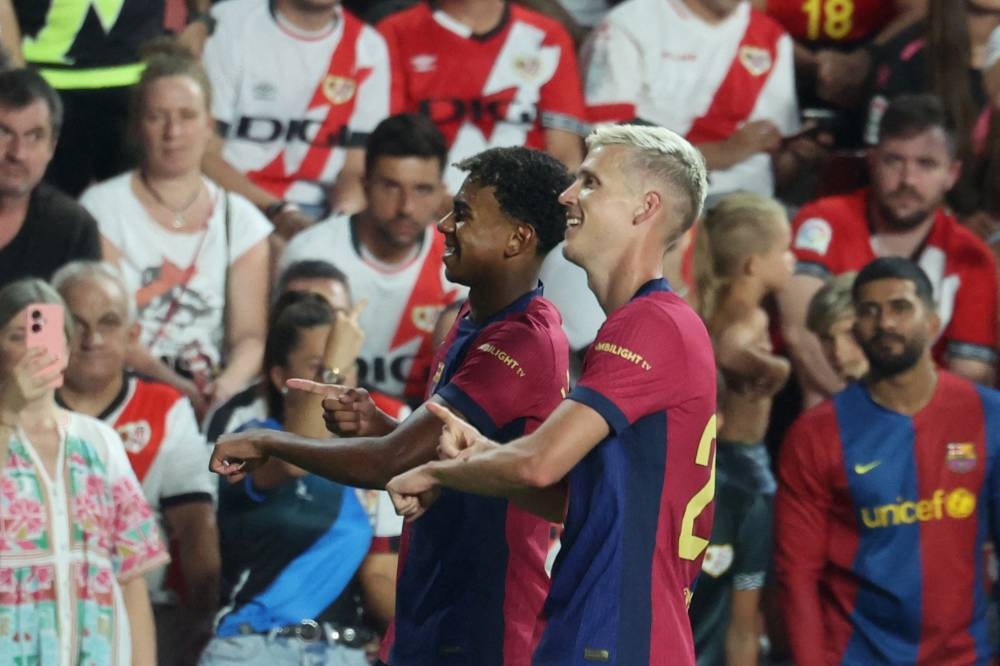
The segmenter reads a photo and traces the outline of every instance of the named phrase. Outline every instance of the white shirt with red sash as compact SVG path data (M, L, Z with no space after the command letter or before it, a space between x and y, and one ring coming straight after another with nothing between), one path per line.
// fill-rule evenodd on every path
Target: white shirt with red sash
M214 502L217 481L208 470L209 448L198 428L193 409L185 397L168 385L129 375L125 379L121 392L98 418L113 428L120 437L130 464L141 486L145 499L154 511L161 528L172 543L175 538L166 528L163 516L164 510L189 502ZM151 600L155 603L173 603L175 589L164 582L165 568L160 567L145 574Z
M585 94L590 122L619 122L639 119L665 127L683 135L694 144L722 141L748 121L769 119L785 137L800 131L799 111L795 94L792 41L777 23L743 2L720 23L711 25L692 13L681 0L628 0L610 12L584 49ZM767 195L773 194L773 179L770 156L761 152L725 170L714 170L710 177L710 194L720 194L743 189Z
M348 148L363 148L372 129L389 114L390 72L387 47L381 35L349 13L341 10L335 25L314 35L297 31L275 14L270 3L259 0L230 0L212 7L218 28L206 44L203 59L213 90L212 112L225 138L223 156L257 185L279 197L307 205L325 204L327 188L342 169Z

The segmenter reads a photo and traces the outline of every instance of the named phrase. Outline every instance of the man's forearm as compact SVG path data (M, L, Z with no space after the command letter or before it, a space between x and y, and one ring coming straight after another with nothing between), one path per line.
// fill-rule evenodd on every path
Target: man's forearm
M469 457L433 462L428 465L428 470L441 485L461 491L482 495L511 498L521 495L527 491L544 489L560 479L549 481L542 476L531 452L515 442L502 446L496 446Z
M821 604L819 596L817 579L811 576L796 576L793 580L779 574L779 582L783 588L781 596L786 626L789 634L789 640L795 662L799 664L822 664L826 658L825 647L825 638L826 634Z
M24 63L21 46L21 35L18 20L11 0L0 0L0 48L6 51L12 65L20 68Z
M359 488L382 489L395 476L433 459L435 454L433 447L396 447L386 438L313 439L286 432L275 432L263 446L263 452L335 482Z
M210 152L203 157L202 168L203 172L217 184L227 190L237 192L249 200L262 210L271 205L280 199L254 184L243 174L237 170L222 157L221 152Z
M711 170L725 170L745 160L752 154L733 146L730 142L725 140L721 141L697 144L696 147L702 154L705 160L707 167Z

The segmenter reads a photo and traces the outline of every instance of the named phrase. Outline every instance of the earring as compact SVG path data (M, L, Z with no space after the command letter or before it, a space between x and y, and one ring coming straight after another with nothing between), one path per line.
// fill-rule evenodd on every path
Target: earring
M289 390L287 386L283 386L280 391L282 395L287 395L289 391Z

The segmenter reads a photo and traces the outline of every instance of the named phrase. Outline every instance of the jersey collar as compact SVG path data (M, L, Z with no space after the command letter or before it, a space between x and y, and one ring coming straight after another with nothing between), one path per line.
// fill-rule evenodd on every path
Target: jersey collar
M633 297L629 300L634 300L651 294L655 292L668 292L672 291L669 283L666 278L661 277L650 280L643 284Z
M117 411L118 411L127 400L131 393L132 386L135 378L131 373L123 373L123 383L118 393L106 407L96 417L98 420L105 421ZM59 407L72 411L72 408L65 403L57 390L55 397L56 402Z
M434 19L440 26L453 33L463 38L483 42L487 41L501 32L507 27L510 19L510 3L508 0L504 5L502 16L496 26L483 33L475 33L466 25L458 21L442 10L436 8L433 2L431 4L432 15Z

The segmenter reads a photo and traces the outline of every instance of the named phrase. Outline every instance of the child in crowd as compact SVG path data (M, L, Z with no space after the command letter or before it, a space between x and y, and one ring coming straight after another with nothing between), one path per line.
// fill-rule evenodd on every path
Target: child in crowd
M730 468L729 464L738 461L724 455L719 457L716 472L715 514L711 538L702 565L702 571L689 609L698 666L756 665L760 646L759 605L771 559L772 519L769 499L757 491L752 482L739 468ZM724 377L720 373L717 380L717 410L718 426L723 427L728 394Z
M694 264L698 309L713 339L717 363L730 391L718 436L717 466L725 458L734 457L732 468L741 470L758 493L770 496L775 492L775 484L763 438L767 429L772 397L786 383L790 370L789 361L773 353L768 332L768 316L760 305L766 296L783 288L791 276L794 259L789 249L790 227L783 208L774 200L750 193L737 193L724 198L706 215L697 237Z
M838 275L830 279L811 299L808 307L806 321L807 328L819 338L824 355L840 379L846 383L861 379L868 372L868 361L853 335L853 328L855 316L851 293L856 271Z

